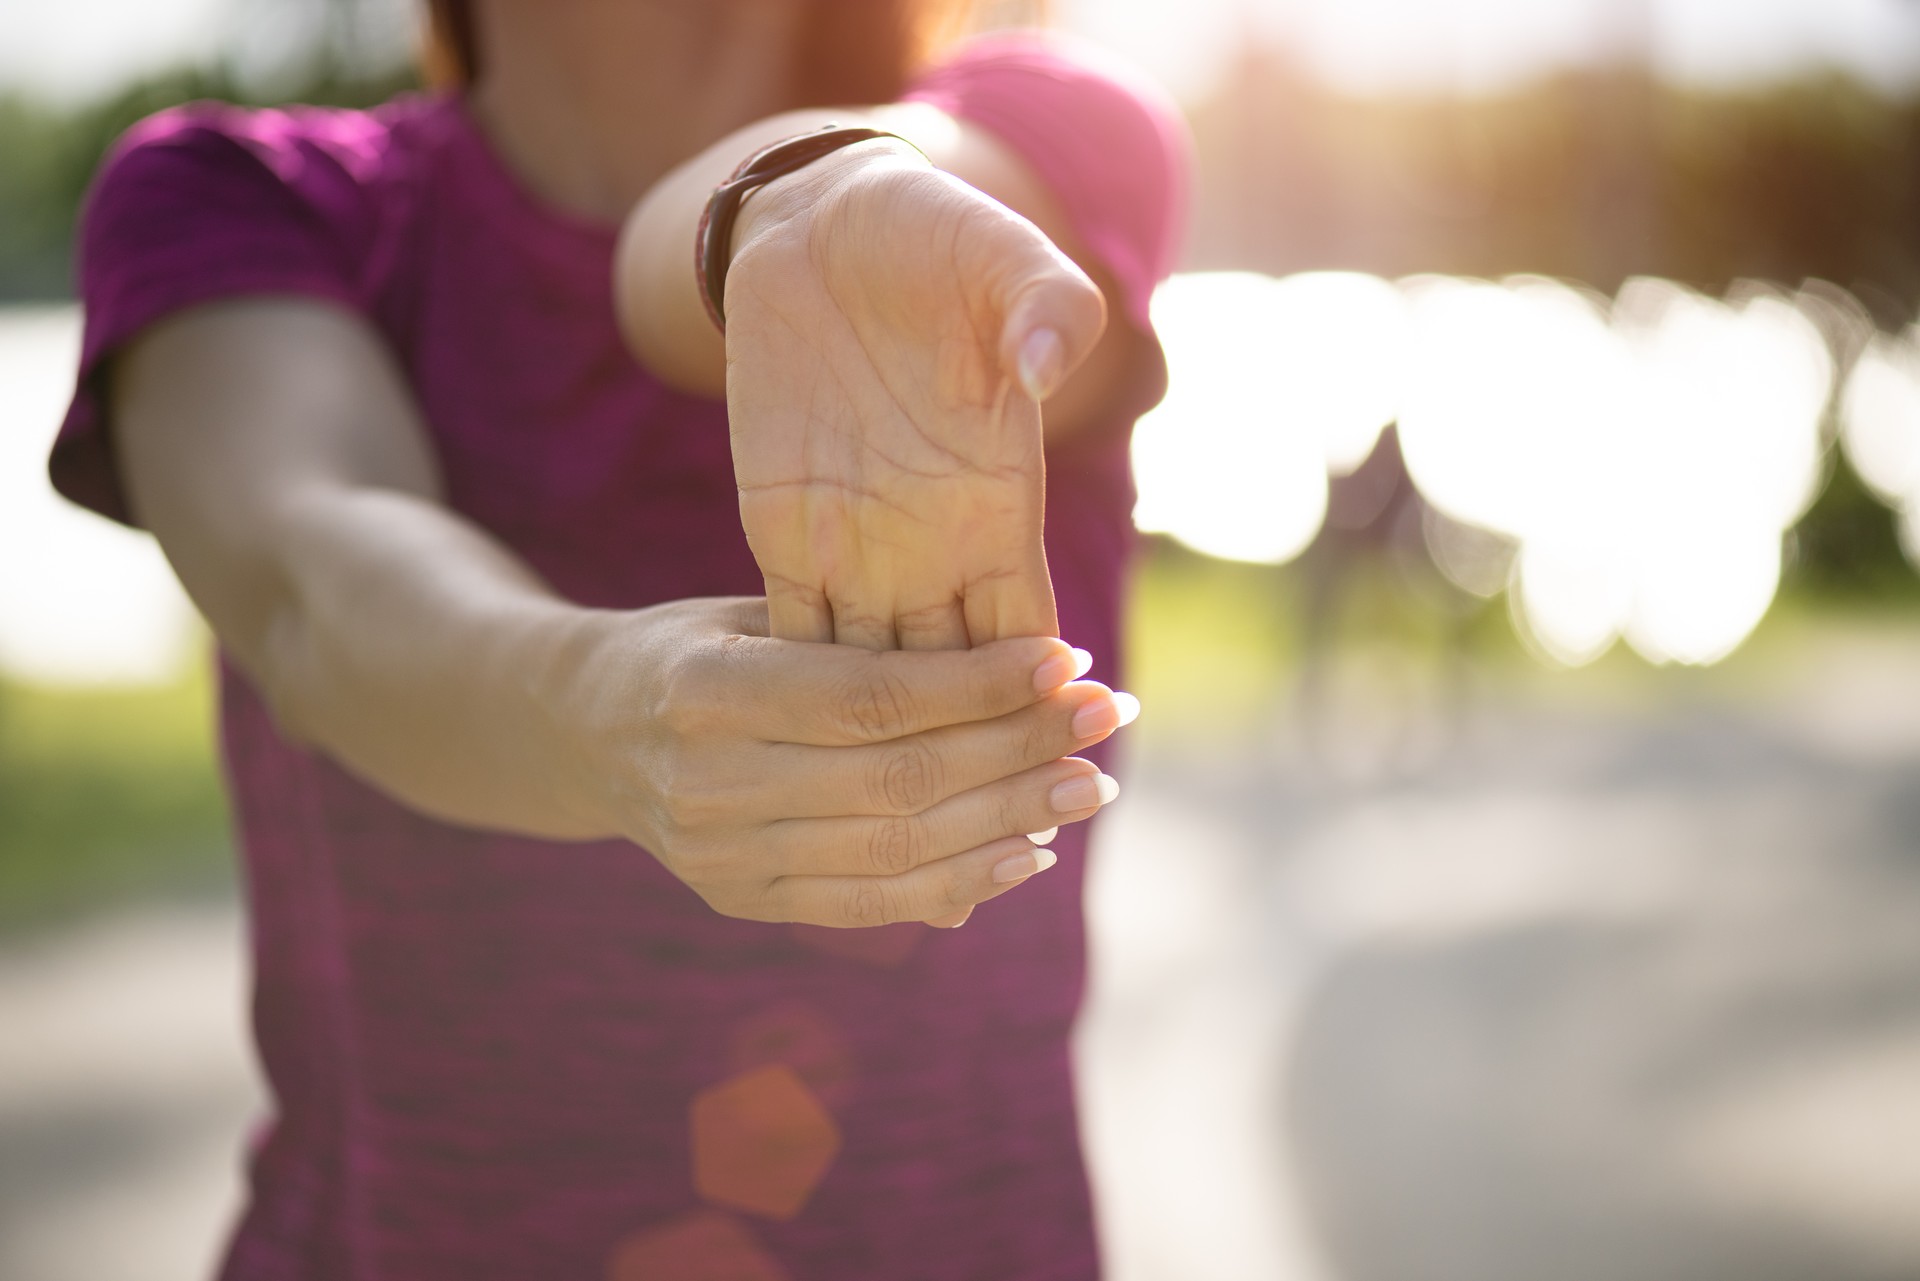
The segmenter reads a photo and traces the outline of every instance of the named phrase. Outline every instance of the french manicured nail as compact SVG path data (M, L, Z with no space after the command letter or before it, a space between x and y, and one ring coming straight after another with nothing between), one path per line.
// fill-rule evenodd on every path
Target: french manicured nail
M1077 741L1086 742L1102 737L1118 728L1120 710L1111 695L1100 695L1090 699L1075 712L1071 721L1071 730Z
M1037 846L1047 845L1057 836L1059 828L1055 826L1040 832L1028 834L1027 839Z
M1057 862L1057 856L1049 849L1040 848L1008 857L996 864L992 870L991 879L996 883L1004 883L1021 880L1054 866Z
M1056 389L1064 359L1064 350L1059 335L1052 329L1043 327L1032 331L1022 343L1018 356L1019 378L1028 395L1036 401L1042 401Z
M1113 778L1099 773L1092 775L1080 775L1056 785L1050 792L1050 805L1057 813L1070 813L1109 803L1119 795L1119 785Z
M1092 656L1087 651L1075 648L1064 654L1057 654L1047 659L1034 672L1034 687L1037 693L1047 693L1086 674L1092 664Z
M1110 733L1133 722L1140 713L1140 704L1137 698L1127 693L1113 692L1109 695L1092 698L1076 711L1071 723L1071 730L1080 741L1086 742Z

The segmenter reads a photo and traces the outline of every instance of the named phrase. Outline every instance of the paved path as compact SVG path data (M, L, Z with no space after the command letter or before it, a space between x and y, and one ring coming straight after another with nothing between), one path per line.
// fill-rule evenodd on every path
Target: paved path
M1117 1281L1890 1281L1920 1277L1920 643L1898 636L1825 641L1782 670L1644 683L1598 695L1599 679L1442 697L1412 681L1395 712L1356 699L1310 752L1284 733L1239 757L1156 752L1135 769L1092 898L1102 946L1084 1060Z
M1116 1281L1873 1281L1920 1276L1920 646L1869 641L1832 649L1734 700L1674 681L1588 699L1593 684L1470 693L1446 716L1430 688L1391 705L1340 702L1313 752L1282 729L1232 755L1154 739L1130 771L1090 892L1098 944L1094 1003L1080 1035L1088 1128ZM185 1281L203 1276L236 1193L234 1150L257 1097L239 1030L238 926L229 906L156 908L0 952L0 1279L24 1281Z
M218 1243L239 1192L237 1150L259 1097L243 1030L240 923L231 904L148 908L0 951L0 1277L8 1281L196 1281L210 1275Z

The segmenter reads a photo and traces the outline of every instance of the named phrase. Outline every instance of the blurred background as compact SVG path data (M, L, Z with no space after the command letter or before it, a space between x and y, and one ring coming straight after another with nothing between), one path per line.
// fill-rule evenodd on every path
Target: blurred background
M1138 431L1139 523L1151 533L1130 626L1134 686L1146 705L1094 868L1095 995L1080 1033L1085 1113L1115 1281L1441 1281L1920 1277L1920 330L1920 2L1871 0L1069 0L1053 16L1145 67L1188 109L1201 168L1184 269L1155 302L1174 386ZM412 84L408 0L71 0L0 7L0 1278L168 1281L206 1276L238 1194L238 1143L260 1100L243 1029L242 930L213 754L206 639L151 542L60 503L41 466L78 358L68 259L75 208L104 145L136 118L188 97L372 103ZM1022 21L1033 6L1000 3L985 20Z

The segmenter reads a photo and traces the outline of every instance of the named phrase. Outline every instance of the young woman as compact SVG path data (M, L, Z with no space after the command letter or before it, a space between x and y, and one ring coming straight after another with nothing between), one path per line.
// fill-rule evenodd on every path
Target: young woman
M1165 380L1145 305L1175 246L1184 160L1176 117L1129 79L1034 35L933 48L964 6L930 0L474 0L436 5L437 55L456 87L366 113L193 106L152 119L123 139L94 186L81 241L87 336L78 393L50 465L66 494L155 533L221 642L224 751L249 882L259 1047L276 1108L252 1151L250 1199L223 1274L234 1281L713 1277L1036 1281L1098 1274L1069 1076L1068 1035L1082 988L1082 821L1113 796L1099 747L1132 713L1055 634L1089 647L1110 680L1129 523L1128 429ZM706 314L693 251L714 191L747 157L829 120L890 133L832 150L748 194L716 263L725 333Z

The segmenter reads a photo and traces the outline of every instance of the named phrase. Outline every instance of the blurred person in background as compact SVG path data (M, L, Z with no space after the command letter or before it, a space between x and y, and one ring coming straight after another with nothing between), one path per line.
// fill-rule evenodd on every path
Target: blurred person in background
M1083 823L1113 794L1102 746L1134 709L1056 635L1087 647L1110 683L1130 526L1129 429L1165 386L1146 301L1171 264L1185 184L1184 132L1160 96L1088 54L1030 32L958 42L963 0L449 0L433 5L429 65L443 89L363 112L194 105L147 120L120 142L95 180L82 227L83 369L50 469L71 499L153 532L220 640L223 748L250 893L256 1038L275 1106L250 1155L251 1194L223 1272L235 1281L561 1277L1090 1278L1099 1270L1071 1091L1067 1040L1083 987ZM708 315L693 249L721 185L749 159L830 122L887 132L831 144L751 190L709 271L725 331Z

